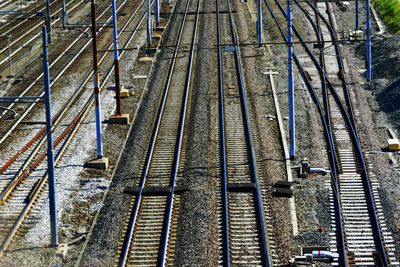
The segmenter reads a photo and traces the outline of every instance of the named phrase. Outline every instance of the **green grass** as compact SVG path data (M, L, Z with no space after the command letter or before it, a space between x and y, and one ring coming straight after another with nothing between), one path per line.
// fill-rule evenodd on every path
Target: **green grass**
M374 2L375 6L384 22L388 25L391 30L396 33L400 33L400 0L374 0Z

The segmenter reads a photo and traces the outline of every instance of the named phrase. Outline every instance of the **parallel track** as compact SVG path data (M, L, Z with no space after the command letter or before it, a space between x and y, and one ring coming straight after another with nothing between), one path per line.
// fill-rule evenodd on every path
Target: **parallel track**
M266 208L263 202L254 148L251 123L247 103L247 96L241 63L239 42L230 0L227 1L228 16L226 20L221 20L219 0L216 0L217 16L218 77L220 134L220 158L222 186L221 191L221 210L222 243L223 255L221 261L223 266L271 266L273 252L269 247L268 234L266 230L268 221L265 215ZM231 56L222 53L222 46L223 38L234 46L229 49L235 50ZM224 31L223 22L227 22L226 36L221 36ZM230 83L237 85L229 88Z
M73 40L70 40L70 45L59 55L51 61L50 70L56 72L52 76L51 85L53 88L57 86L57 83L67 71L74 67L74 63L85 53L91 44L91 40L86 40L85 35L89 33L89 28L87 28ZM16 118L10 121L4 120L7 115L7 111L0 112L0 119L3 119L4 123L3 122L0 128L0 146L9 138L13 136L11 135L16 131L23 120L31 114L39 101L29 104L24 104L19 107L21 114ZM25 89L19 94L20 97L25 96L34 96L38 95L42 98L44 94L43 90L38 90L38 88L42 88L41 84L43 77L43 73L40 73L34 80L33 82L25 85ZM110 9L111 5L104 9L102 13L97 16L98 18L107 22L111 22L111 16L104 17L107 12ZM18 100L7 106L8 109L12 109L18 106ZM99 36L103 33L106 28L104 25L99 28ZM118 10L119 10L129 1L125 0L119 5ZM83 87L74 93L74 97L80 94L83 88ZM111 45L106 49L108 50L112 47ZM81 43L83 39L84 43L80 44ZM70 54L73 54L72 59Z
M194 60L199 18L202 1L197 0L195 20L187 20L191 1L187 0L181 22L171 61L155 123L142 169L142 174L138 184L138 193L133 197L127 223L117 261L118 266L174 266L174 249L176 240L177 224L180 206L180 196L174 193L178 181L178 171L182 171L182 164L185 154L183 145L185 137L186 115L190 106L188 102L191 92L191 77ZM178 57L178 53L182 51L182 43L191 43L189 56ZM159 187L168 189L163 193L157 192L145 193ZM178 7L179 2L175 5L175 11ZM186 78L182 80L183 74Z
M13 160L2 167L1 200L0 212L1 246L0 251L5 251L9 246L14 237L20 232L25 233L37 220L36 215L39 211L36 207L38 203L43 202L42 194L46 189L47 178L46 167L43 165L46 154L44 145L45 141L45 137L37 137L26 145L23 153L17 153ZM90 114L89 112L94 103L93 93L86 93L86 97L81 105L80 110L69 125L65 128L61 125L54 125L53 133L57 138L54 144L56 153L56 162L61 160L74 136L86 117ZM129 34L124 46L125 47L131 44L133 39L137 34L146 17L145 9L142 1L134 12L130 16L121 29L120 35L131 25L134 18L136 18L140 10L141 14L132 30ZM54 118L56 122L62 122L67 123L69 113L73 113L71 105L78 100L73 96L67 104L66 112L62 112L59 116ZM101 89L105 85L112 73L114 66L110 66L101 83ZM81 86L83 88L93 75L91 71ZM102 63L108 55L104 54L98 62ZM120 55L123 56L124 50ZM108 47L111 48L113 44ZM24 157L26 153L27 158Z
M20 22L11 27L9 26L4 29L5 33L10 33L12 37L11 38L10 48L11 50L11 57L13 64L26 57L31 55L35 51L31 51L25 52L31 47L40 39L41 35L41 25L43 25L43 18L36 19L35 23L32 23L33 18L35 18L35 14L26 19ZM0 73L6 70L9 60L8 45L5 41L3 46L0 50ZM79 11L79 7L86 4L84 0L74 0L76 1L71 1L66 4L66 8L71 12ZM54 17L58 15L58 18L53 19L51 22L52 27L58 26L59 22L61 22L61 15L60 17L61 10L60 3L58 3L55 11L52 11L51 16ZM45 12L45 6L41 9L41 12ZM54 4L56 2L51 2L51 9ZM3 42L6 37L1 36ZM14 74L19 72L14 70L13 68Z

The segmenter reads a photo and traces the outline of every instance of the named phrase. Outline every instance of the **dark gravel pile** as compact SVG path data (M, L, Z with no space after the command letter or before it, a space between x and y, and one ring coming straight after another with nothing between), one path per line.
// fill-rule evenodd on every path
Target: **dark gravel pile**
M396 35L388 38L380 38L375 40L372 44L373 70L373 79L398 79L400 72L400 50L398 49L400 42L400 35ZM365 52L365 45L362 43L356 47L356 52L358 56L364 58Z
M399 112L400 108L400 84L400 51L398 48L400 44L400 37L398 35L383 39L374 41L372 50L373 62L373 66L372 73L374 81L369 88L375 92L376 98L380 108L383 112L387 113L398 128L400 127L399 120L400 116ZM357 56L364 58L365 52L364 45L362 44L357 47Z

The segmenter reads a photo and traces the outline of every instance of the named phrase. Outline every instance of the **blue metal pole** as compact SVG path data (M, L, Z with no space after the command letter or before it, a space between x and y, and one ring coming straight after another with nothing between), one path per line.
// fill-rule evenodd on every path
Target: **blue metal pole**
M359 28L359 0L356 0L355 5L356 10L356 14L354 15L356 15L355 20L356 18L355 25L356 23L355 27L355 30L358 30Z
M288 34L287 38L288 50L288 82L289 116L289 128L290 150L290 158L294 160L295 154L295 103L294 86L293 63L293 56L292 25L292 19L291 0L287 0L287 10Z
M62 16L63 28L65 28L68 23L68 19L66 9L66 5L65 1L67 0L62 0Z
M91 8L92 34L93 64L93 72L94 90L95 106L96 128L96 135L97 155L98 159L104 158L103 157L102 135L101 120L101 109L99 95L100 91L99 87L98 66L97 47L96 15L95 8L95 4L94 0L91 0Z
M46 116L47 148L48 169L49 197L50 216L51 232L51 245L56 246L58 245L57 213L56 192L54 164L53 146L52 133L51 134L52 129L51 105L50 88L50 80L49 69L48 56L47 31L46 26L42 26L43 53L44 84L45 96Z
M366 0L366 28L367 40L366 44L367 64L367 68L366 79L369 81L371 81L372 77L372 66L371 43L371 31L370 12L370 0Z
M47 33L48 43L51 43L51 17L50 4L50 0L46 0L46 23L47 31L48 31Z
M122 114L121 105L121 101L120 92L121 88L120 84L119 65L119 61L118 40L118 36L117 19L116 4L116 0L112 0L112 11L113 31L114 55L114 61L115 81L116 101L116 115L120 115Z
M147 44L150 48L152 41L152 26L151 9L151 0L147 0Z
M263 37L262 16L262 11L261 0L257 0L257 34L258 41L260 45L263 41Z
M159 0L155 0L155 20L156 26L160 26L159 25L160 11Z

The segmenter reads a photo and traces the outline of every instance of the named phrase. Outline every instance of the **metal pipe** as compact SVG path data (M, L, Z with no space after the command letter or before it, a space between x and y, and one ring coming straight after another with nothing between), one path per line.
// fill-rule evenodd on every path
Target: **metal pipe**
M263 41L263 33L262 16L262 11L261 0L257 0L257 29L256 27L258 41L260 45Z
M294 159L296 153L295 148L296 143L295 140L295 103L294 86L293 63L293 55L292 32L292 15L291 0L287 0L287 12L288 34L287 38L288 48L288 94L289 102L289 129L290 151L290 159Z
M152 27L151 10L151 0L147 0L147 46L150 47L152 42Z
M17 115L17 112L15 110L11 109L1 106L0 105L0 109L2 109L6 111L6 112L10 112L13 113L13 114L14 119Z
M97 156L100 160L103 156L102 136L101 117L101 109L99 97L99 91L100 93L99 85L98 68L97 45L96 17L95 4L95 0L91 0L91 11L92 33L92 39L93 61L93 75L94 89L95 105L96 127L96 134Z
M58 246L57 212L56 191L55 179L54 162L52 131L51 102L50 87L50 79L48 57L47 31L46 26L42 26L43 53L43 60L44 82L45 100L46 112L46 116L47 148L48 170L47 171L48 175L49 187L49 194L50 216L51 240L51 246Z
M121 100L120 93L121 87L120 83L119 62L118 40L117 19L116 4L116 0L112 0L112 13L113 33L114 53L114 61L115 81L116 102L116 115L120 115L122 114L121 107Z
M371 68L372 62L371 64L372 59L371 52L371 31L370 12L370 0L366 0L366 28L367 40L366 44L367 64L367 70L366 77L367 81L371 81L372 77L372 72Z

